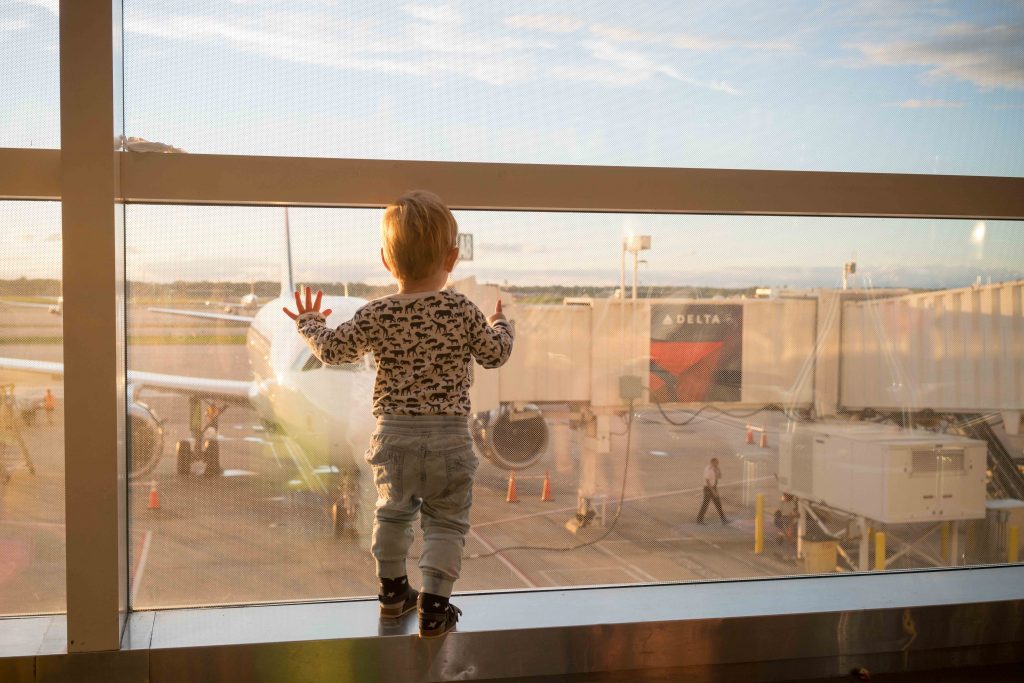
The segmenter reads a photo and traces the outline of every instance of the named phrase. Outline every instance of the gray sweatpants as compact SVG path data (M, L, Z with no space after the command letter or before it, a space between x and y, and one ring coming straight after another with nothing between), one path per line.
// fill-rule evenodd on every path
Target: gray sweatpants
M462 554L469 525L473 477L478 465L466 416L378 416L376 432L372 435L366 459L372 466L378 492L371 550L377 562L378 577L395 578L407 574L406 559L413 538L412 523L420 512L425 545L418 564L423 574L423 592L449 597L460 574Z

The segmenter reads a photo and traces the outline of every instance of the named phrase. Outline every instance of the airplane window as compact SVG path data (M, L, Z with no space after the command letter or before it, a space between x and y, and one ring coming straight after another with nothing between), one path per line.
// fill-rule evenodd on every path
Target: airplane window
M333 371L340 371L351 372L364 369L364 365L361 363L342 363L344 364L330 365L325 365L326 369Z
M304 372L325 368L332 371L353 371L366 368L363 363L345 363L333 365L326 365L309 351L305 351L296 365L301 365L301 371ZM304 355L306 358L304 362L301 360Z

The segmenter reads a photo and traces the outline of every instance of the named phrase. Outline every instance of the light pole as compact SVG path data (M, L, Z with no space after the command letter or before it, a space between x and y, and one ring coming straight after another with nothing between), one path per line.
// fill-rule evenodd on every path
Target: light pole
M632 298L635 302L637 298L638 281L638 255L640 251L651 249L651 237L648 235L629 235L623 238L622 249L622 261L620 275L620 295L624 300L625 294L625 253L628 251L633 254L633 267Z

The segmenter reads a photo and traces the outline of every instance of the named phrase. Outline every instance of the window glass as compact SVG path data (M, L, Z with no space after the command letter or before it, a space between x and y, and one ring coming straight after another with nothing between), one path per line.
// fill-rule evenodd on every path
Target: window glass
M856 171L1021 176L1024 156L1024 78L1020 66L1022 8L1019 3L951 1L945 2L698 2L486 2L222 2L129 0L125 4L127 135L191 153L569 164Z
M59 202L0 202L0 300L0 615L36 614L65 611L64 449L62 360L61 215Z
M0 129L0 147L28 148L60 148L58 0L14 0L5 3L0 18L0 84L3 97L0 103L0 118L4 122Z
M452 283L489 312L499 294L517 330L513 356L501 371L475 370L473 431L480 460L459 591L747 578L1006 561L1010 528L1020 525L1021 439L1009 422L1023 395L1021 361L1024 225L1012 222L488 212L457 212L461 232L473 234L473 258L456 265ZM339 322L363 301L395 291L380 262L379 210L127 206L129 370L161 374L138 393L144 442L133 433L132 544L135 608L366 596L377 593L369 539L377 490L363 457L372 430L373 371L357 363L340 373L315 364L281 308L295 303L281 288L285 227L290 229L294 279L325 290ZM419 539L409 552L409 575L418 586Z

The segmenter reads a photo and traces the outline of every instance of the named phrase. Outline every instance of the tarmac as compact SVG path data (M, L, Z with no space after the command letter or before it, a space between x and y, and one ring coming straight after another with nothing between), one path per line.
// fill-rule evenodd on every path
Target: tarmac
M745 420L717 415L681 426L668 425L656 409L637 411L627 472L623 422L613 425L612 453L595 457L584 452L579 436L565 423L553 419L549 451L536 466L516 474L519 503L506 503L507 474L484 460L478 470L462 575L455 590L463 592L769 577L802 573L791 548L777 544L771 517L778 495L774 477L779 414L762 414L770 439L766 450L745 445ZM140 397L166 422L163 456L155 471L130 486L130 548L133 609L364 597L377 593L366 515L358 533L335 537L327 505L318 496L290 489L276 459L266 456L272 437L249 408L230 407L221 418L221 477L176 474L173 443L187 437L187 399L169 393L149 392ZM64 610L64 455L62 386L49 378L0 376L0 382L15 381L18 395L35 396L52 387L59 401L52 427L41 412L34 424L21 429L37 471L30 473L11 444L0 446L0 459L12 476L0 490L0 614L35 614ZM250 378L244 344L152 343L129 346L129 368L165 373L235 379ZM0 356L60 361L60 344L17 344L18 335L59 336L61 319L40 310L18 309L0 318ZM244 334L244 327L169 320L164 328L158 315L135 309L129 313L129 332L172 336ZM722 468L721 497L729 523L722 526L712 506L702 526L695 522L702 495L702 472L710 457L718 457ZM596 492L590 499L595 515L588 525L573 534L565 525L577 515L577 490L584 485ZM754 494L766 494L765 553L753 553ZM412 583L418 585L418 537L408 562ZM765 463L752 480L744 455L755 455ZM545 471L549 472L553 502L540 501ZM148 509L151 481L157 484L160 509Z

